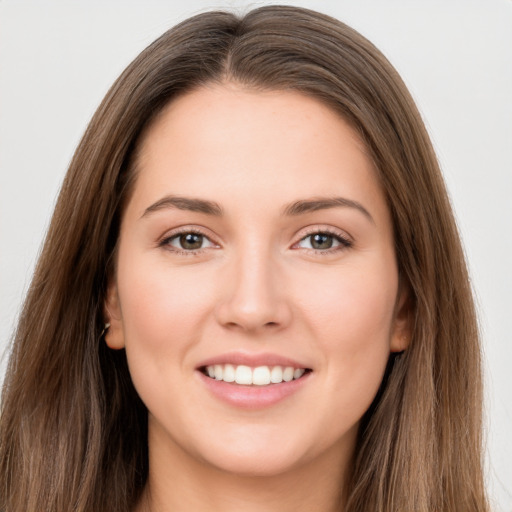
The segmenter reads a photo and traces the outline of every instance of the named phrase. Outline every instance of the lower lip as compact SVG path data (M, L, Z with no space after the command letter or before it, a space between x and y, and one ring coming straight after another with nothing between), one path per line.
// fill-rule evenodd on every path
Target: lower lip
M221 400L235 407L246 409L259 409L272 406L284 400L294 394L298 392L311 377L311 372L308 372L298 379L277 384L270 384L265 386L245 385L241 385L234 383L229 383L211 378L198 371L199 376L204 384L212 394Z

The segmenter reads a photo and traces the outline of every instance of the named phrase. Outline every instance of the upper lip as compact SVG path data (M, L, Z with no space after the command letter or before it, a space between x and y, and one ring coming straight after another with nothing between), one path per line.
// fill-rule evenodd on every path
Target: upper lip
M229 352L206 359L200 362L197 366L197 369L218 364L231 364L235 366L240 365L245 365L250 367L267 366L278 366L298 368L311 369L311 367L304 363L288 357L276 354L268 353L257 353L233 352Z

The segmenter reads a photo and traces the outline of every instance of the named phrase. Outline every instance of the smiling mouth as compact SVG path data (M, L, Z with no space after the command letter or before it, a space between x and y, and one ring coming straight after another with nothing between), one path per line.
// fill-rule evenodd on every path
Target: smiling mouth
M306 368L296 368L289 366L264 366L252 367L244 365L220 364L203 366L200 370L203 374L212 379L229 383L250 386L266 386L299 379L313 370Z

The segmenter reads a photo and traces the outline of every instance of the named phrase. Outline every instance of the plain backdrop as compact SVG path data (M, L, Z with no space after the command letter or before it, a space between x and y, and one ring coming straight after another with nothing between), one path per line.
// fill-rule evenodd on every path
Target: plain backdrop
M479 308L486 366L486 428L489 489L496 511L512 512L512 233L512 0L367 0L297 1L291 3L323 11L347 22L374 42L398 69L416 99L437 150L463 238ZM185 2L157 1L84 1L0 0L0 353L6 349L44 236L59 187L75 148L93 112L115 78L140 51L164 31L187 16L212 8L227 8L240 12L271 2L189 0ZM5 361L0 368L0 380L4 371Z

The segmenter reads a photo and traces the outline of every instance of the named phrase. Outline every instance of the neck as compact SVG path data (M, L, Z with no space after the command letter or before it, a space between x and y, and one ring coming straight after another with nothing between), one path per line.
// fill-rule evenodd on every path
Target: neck
M147 485L136 512L211 512L283 512L338 512L343 511L344 496L342 483L346 481L351 453L340 462L340 451L335 449L277 475L241 475L222 470L202 461L193 458L178 448L172 454L162 451L155 453L150 452L150 471Z

